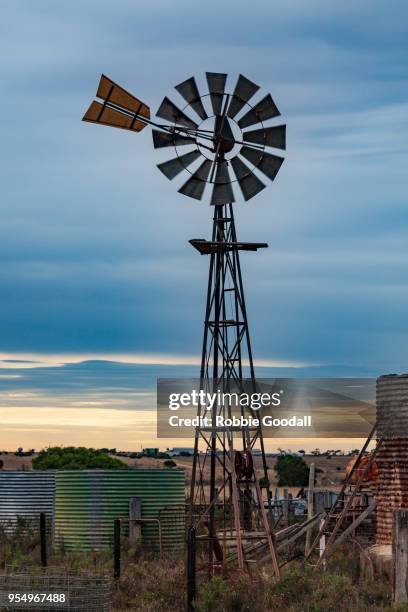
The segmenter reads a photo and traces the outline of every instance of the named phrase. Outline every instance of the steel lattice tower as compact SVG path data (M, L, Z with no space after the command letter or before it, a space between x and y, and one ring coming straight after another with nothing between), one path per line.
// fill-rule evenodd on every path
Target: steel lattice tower
M210 257L200 379L201 389L217 392L256 390L256 384L239 256L241 251L255 251L268 245L264 243L244 243L237 240L233 210L234 197L233 184L238 185L245 202L266 188L259 175L274 180L284 160L281 156L265 149L285 150L286 146L286 126L272 124L281 114L269 93L253 105L249 102L261 88L240 74L231 94L225 91L227 77L225 73L206 72L208 93L201 96L194 76L174 87L185 103L182 109L165 96L158 109L156 122L150 119L150 107L102 74L96 96L102 101L93 101L82 119L86 121L137 132L151 124L154 148L162 150L172 146L176 156L157 165L160 170L169 180L185 177L177 190L182 194L200 201L211 188L209 201L213 212L212 240L194 239L189 242L202 254ZM190 519L200 529L198 537L208 542L208 569L211 573L221 566L225 569L233 557L241 570L249 568L248 553L253 554L254 547L269 554L275 576L279 576L271 523L268 519L264 503L270 508L267 468L261 427L232 426L220 427L214 425L217 415L230 416L236 408L233 403L215 403L212 412L213 421L211 427L197 427L190 496ZM253 463L252 451L257 443L260 447L263 477L267 495L264 501ZM235 552L227 556L226 541L235 539ZM199 416L207 412L207 406L199 406ZM240 408L242 417L251 410ZM209 462L209 476L207 484L206 468ZM259 546L253 545L253 538L257 539ZM208 533L201 533L206 525Z

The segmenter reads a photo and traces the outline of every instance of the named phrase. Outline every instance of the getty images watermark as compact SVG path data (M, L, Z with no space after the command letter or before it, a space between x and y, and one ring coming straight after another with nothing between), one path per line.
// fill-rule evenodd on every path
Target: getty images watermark
M259 385L254 389L252 380L244 381L239 387L231 381L228 391L213 388L212 380L205 390L197 380L158 379L158 406L157 433L159 437L191 437L196 427L207 429L217 428L224 429L261 428L267 437L274 437L278 431L285 429L292 432L292 437L302 437L302 431L312 428L312 415L308 412L289 409L285 401L285 389L275 385ZM270 430L275 432L267 435Z
M253 414L264 408L277 407L281 405L281 397L283 390L273 393L261 392L245 393L216 391L211 393L202 389L198 390L193 389L189 392L175 392L169 394L168 407L170 411L177 411L183 407L201 408L201 415L190 417L175 415L169 415L168 419L170 427L247 427L296 427L311 427L312 421L310 414L300 417L295 415L285 418L274 418L271 414L262 416ZM244 408L248 414L225 416L225 410L238 408ZM217 411L222 412L217 415Z
M213 427L238 430L247 427L261 427L265 438L363 438L367 436L375 420L375 379L339 378L304 379L282 378L257 378L255 387L252 379L240 381L239 387L230 380L228 389L218 389L211 379L203 383L198 379L185 379L158 379L157 390L157 438L193 438L197 426L211 432Z

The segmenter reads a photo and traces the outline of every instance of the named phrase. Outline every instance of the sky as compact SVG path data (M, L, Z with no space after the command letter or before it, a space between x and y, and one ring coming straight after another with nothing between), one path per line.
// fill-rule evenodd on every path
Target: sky
M254 355L258 364L279 367L345 367L374 374L406 371L408 326L406 177L408 140L407 5L401 0L387 2L314 0L227 2L153 1L147 4L128 0L92 1L3 0L0 28L0 80L4 91L0 99L1 222L0 227L0 348L4 377L18 370L12 393L18 393L27 369L46 368L47 375L31 381L31 392L45 398L40 406L61 423L57 434L29 401L21 412L9 409L0 383L0 414L14 433L13 442L27 447L35 429L38 445L75 436L89 439L88 423L104 421L94 410L115 410L109 407L82 409L80 418L71 413L69 390L62 400L49 389L58 366L103 359L118 363L195 365L200 354L207 261L190 248L189 238L209 236L212 212L207 204L184 198L154 165L158 162L147 127L140 135L87 124L79 121L93 98L102 72L145 101L155 112L165 94L179 101L173 86L194 74L203 90L205 71L227 72L231 88L240 72L262 86L262 93L271 92L287 125L287 155L276 180L249 203L238 202L234 208L239 239L269 242L269 249L245 255L242 262Z

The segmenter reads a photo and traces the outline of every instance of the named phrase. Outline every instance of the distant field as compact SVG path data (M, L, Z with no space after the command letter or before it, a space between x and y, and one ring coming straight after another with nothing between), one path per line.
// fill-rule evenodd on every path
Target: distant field
M317 457L309 455L304 457L308 464L314 462L317 469L322 471L317 473L316 486L322 488L328 488L335 490L339 487L345 475L345 468L351 457L333 457L328 460L325 456ZM37 455L35 454L29 457L18 457L11 453L7 454L0 454L0 458L3 462L3 470L32 470L32 459ZM122 461L132 467L147 467L154 468L163 467L163 459L157 459L145 457L137 459L132 459L124 457L117 457ZM186 473L186 486L188 486L191 477L192 463L192 457L174 457L173 459L179 468L185 469ZM275 487L277 483L275 472L273 469L276 461L275 457L267 457L267 463L269 467L269 477L273 487ZM260 478L261 476L261 457L255 457L255 467ZM209 458L204 473L206 480L209 476Z

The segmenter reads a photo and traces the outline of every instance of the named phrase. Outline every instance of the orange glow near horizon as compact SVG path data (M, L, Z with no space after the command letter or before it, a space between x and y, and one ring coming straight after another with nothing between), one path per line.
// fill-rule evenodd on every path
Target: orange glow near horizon
M193 447L193 440L176 438L158 439L156 435L156 410L147 409L135 410L120 410L92 407L85 411L80 408L58 408L20 407L6 408L0 406L1 432L0 450L14 451L20 446L26 450L33 448L37 450L51 446L82 446L98 448L105 447L137 452L143 447L159 447L162 451L169 447ZM361 447L363 440L359 439L314 438L282 439L265 439L265 448L269 453L281 448L294 451L303 449L307 452L317 447L321 449L334 448L346 451L355 448Z

